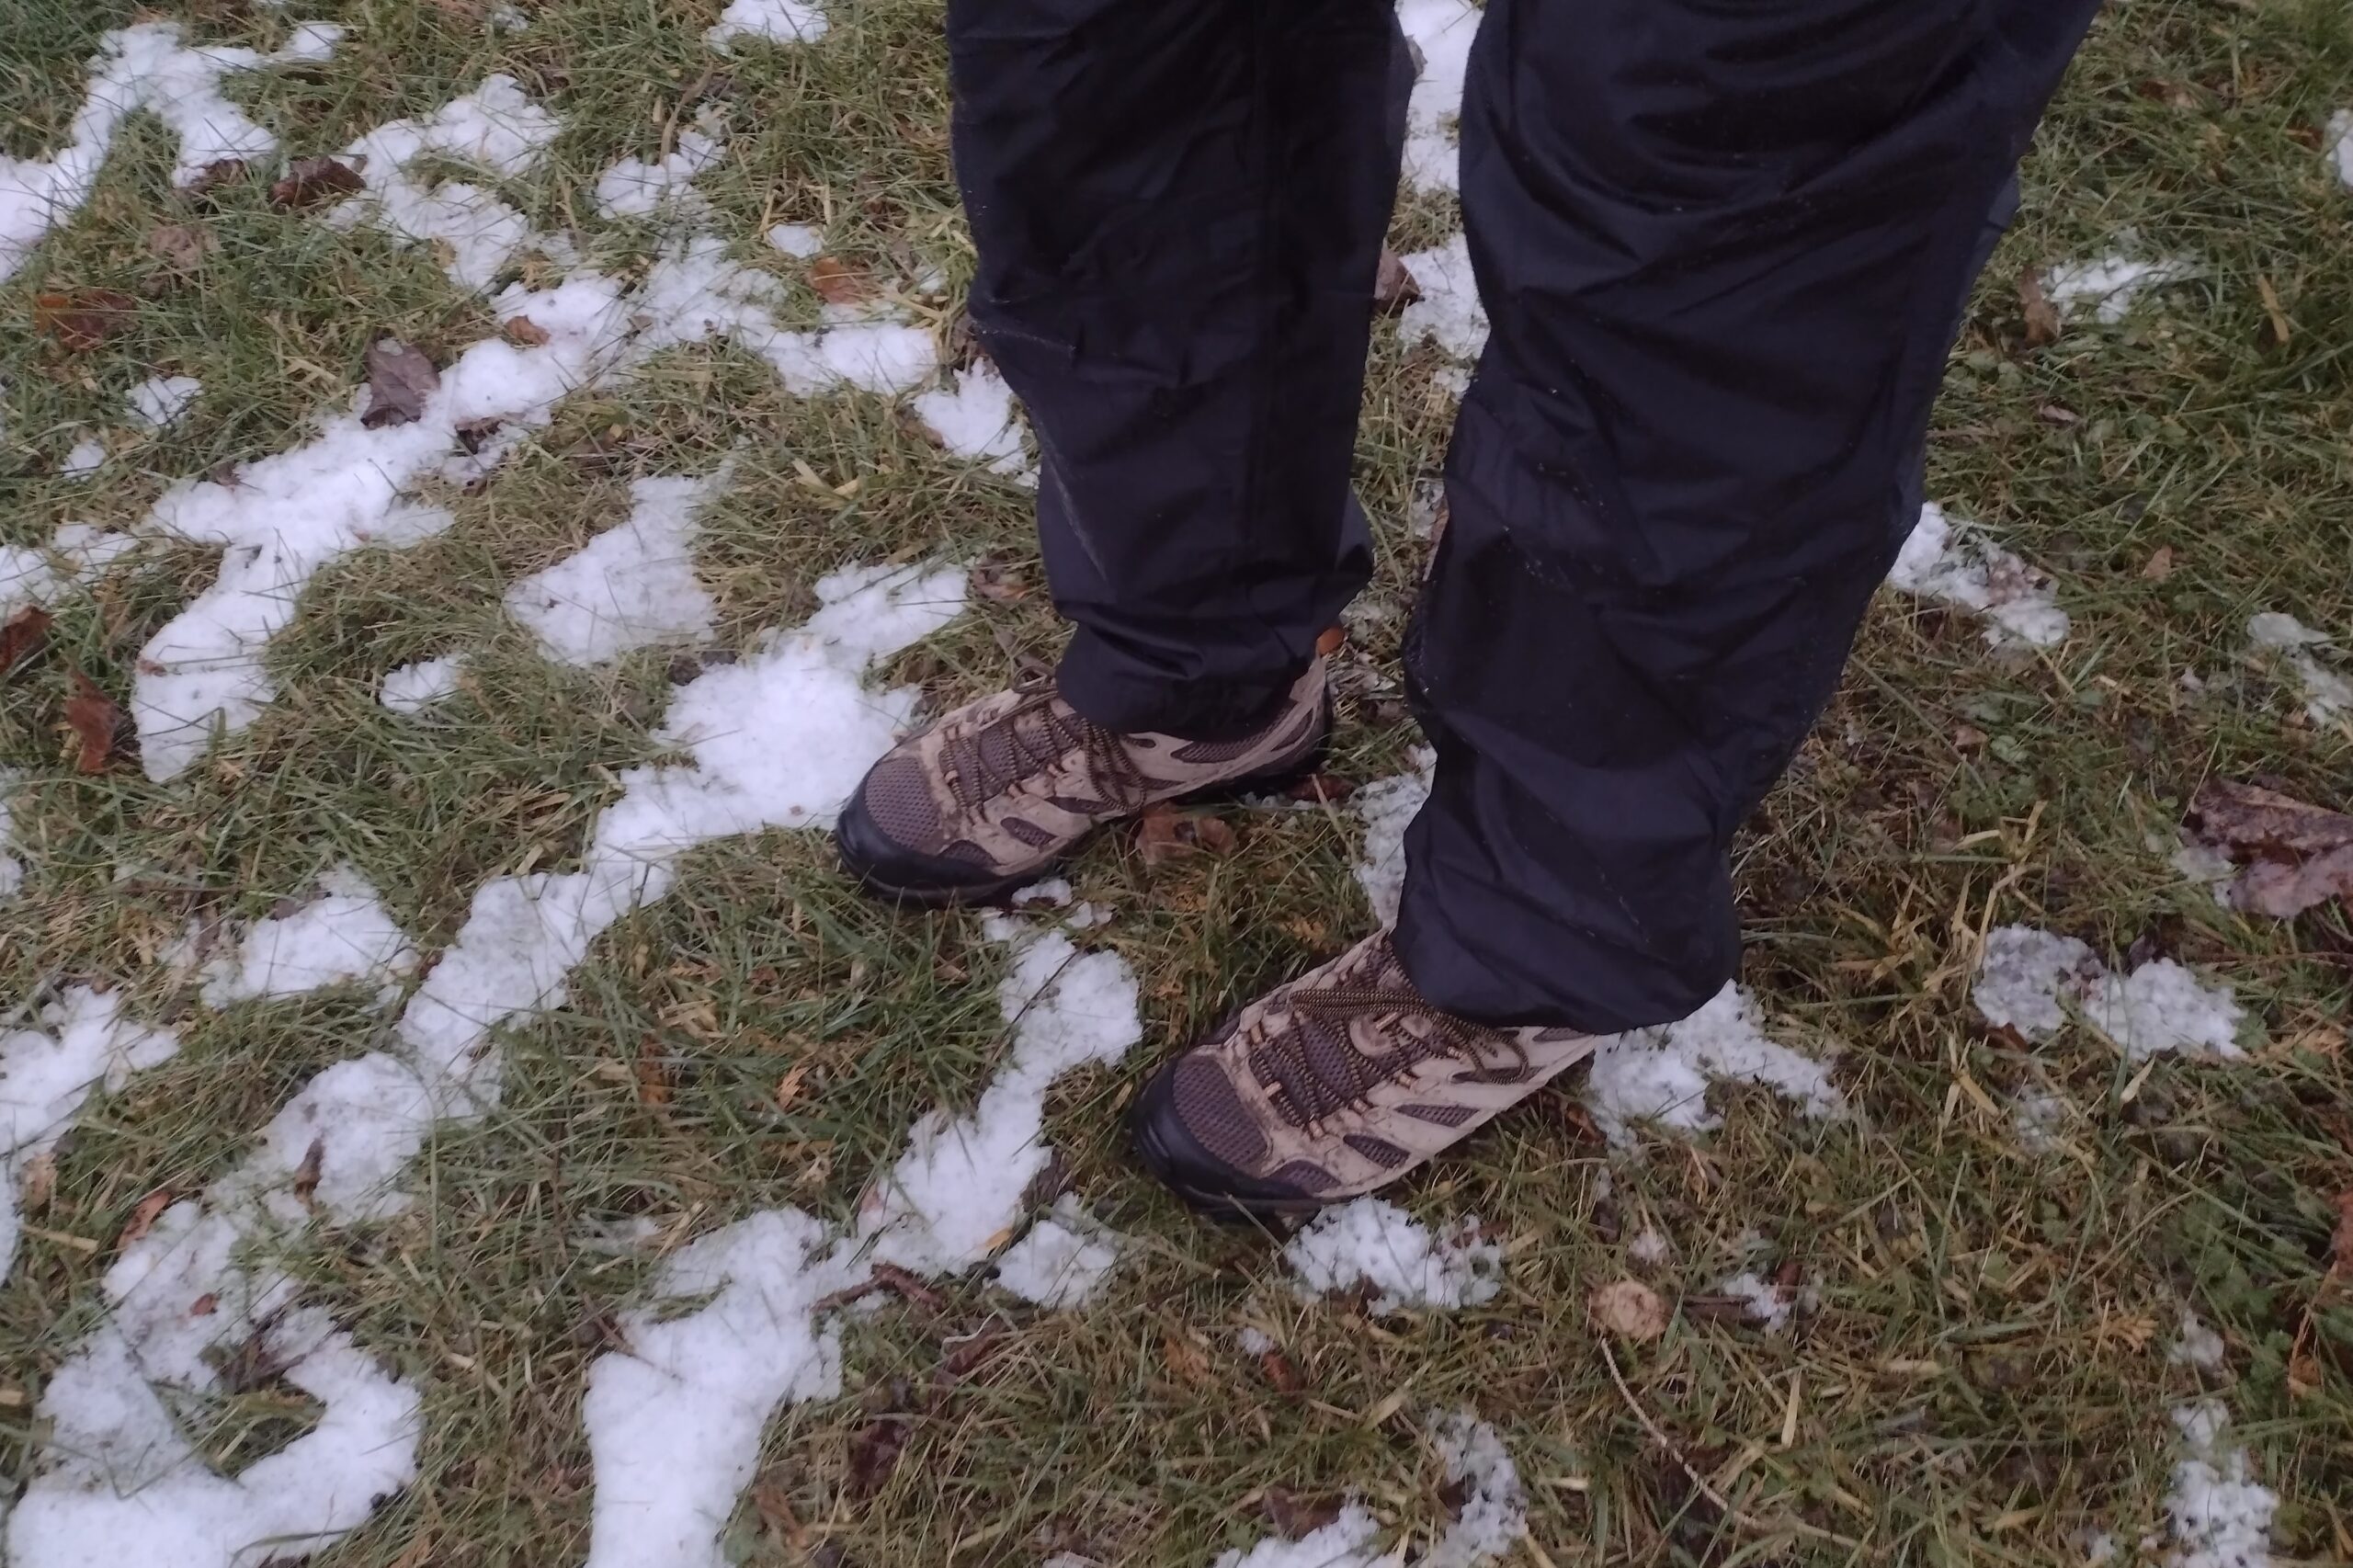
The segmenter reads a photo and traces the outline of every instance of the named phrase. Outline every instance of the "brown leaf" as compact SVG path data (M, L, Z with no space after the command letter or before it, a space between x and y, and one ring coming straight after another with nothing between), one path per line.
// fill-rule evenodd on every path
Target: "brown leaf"
M42 644L53 618L39 605L29 605L21 608L0 628L0 676L4 676Z
M1163 1329L1163 1362L1169 1373L1182 1382L1202 1387L1215 1380L1207 1354L1183 1330Z
M1588 1309L1595 1322L1605 1330L1640 1344L1659 1338L1665 1332L1669 1316L1666 1305L1657 1293L1643 1283L1631 1278L1623 1278L1597 1288L1589 1297Z
M506 320L502 327L502 335L511 343L524 347L536 347L547 344L551 339L551 334L527 315L518 315Z
M1319 636L1315 649L1317 655L1328 658L1337 653L1347 642L1347 633L1344 627L1335 626L1325 629Z
M1327 773L1318 772L1301 779L1290 787L1285 792L1290 799L1320 803L1335 804L1347 801L1356 792L1358 786L1353 782Z
M876 1286L892 1290L905 1300L936 1312L943 1310L946 1304L945 1298L923 1282L921 1278L908 1270L889 1263L878 1263L873 1266L872 1279Z
M971 570L970 580L972 590L983 599L997 603L1013 603L1026 598L1029 592L1017 568L1007 563L992 560L984 560Z
M246 178L250 171L244 160L226 158L214 161L204 165L194 181L190 182L185 188L189 197L203 198L227 186L241 182Z
M2174 553L2169 546L2161 546L2153 551L2139 574L2144 581L2164 582L2174 571Z
M1258 1364L1268 1383L1279 1392L1288 1395L1302 1392L1306 1387L1306 1381L1283 1350L1279 1347L1270 1347L1258 1355Z
M750 1497L756 1511L767 1530L795 1551L805 1551L809 1544L808 1532L790 1506L786 1472L779 1466L763 1471L751 1489Z
M651 1107L663 1107L669 1104L672 1096L670 1074L665 1052L657 1038L648 1035L642 1040L634 1068L637 1096L642 1104Z
M1384 247L1381 255L1377 269L1373 299L1377 311L1387 315L1403 312L1406 305L1423 297L1418 285L1400 257Z
M104 690L78 669L71 672L75 692L64 703L65 721L80 743L76 768L85 775L103 772L114 756L116 739L124 719L119 708Z
M2213 778L2199 789L2188 813L2191 824L2207 840L2233 848L2282 856L2325 853L2353 843L2353 816L2315 805L2260 786Z
M807 275L810 284L828 303L845 306L858 304L872 297L874 290L872 283L866 274L830 256L821 256L811 263Z
M116 1243L118 1252L130 1247L146 1235L156 1219L174 1199L169 1187L158 1187L142 1198L134 1207Z
M848 1489L853 1497L870 1497L881 1488L896 1467L914 1427L912 1419L901 1414L881 1416L859 1431L851 1440L848 1457Z
M41 1150L26 1158L17 1175L18 1192L17 1199L20 1212L28 1217L38 1216L47 1208L54 1189L56 1169L53 1153Z
M1298 1541L1336 1520L1343 1509L1343 1499L1330 1494L1302 1496L1279 1486L1268 1486L1261 1495L1261 1506L1267 1521L1278 1533Z
M138 302L128 294L100 287L41 292L35 298L34 321L36 330L58 342L65 349L78 354L92 351L132 324Z
M420 418L425 403L439 384L439 374L428 358L417 349L393 337L382 337L370 344L365 355L369 404L361 423L370 428L407 424Z
M269 187L270 204L283 210L301 208L362 189L364 181L357 170L331 156L321 155L296 160L290 165L285 175Z
M2302 1401L2319 1392L2325 1383L2325 1372L2317 1357L2309 1350L2298 1350L2290 1357L2286 1370L2287 1391L2291 1400Z
M939 1371L943 1377L952 1381L968 1377L995 1355L1004 1346L1006 1332L999 1327L990 1327L977 1332L956 1344L942 1359Z
M2227 892L2234 907L2276 919L2289 919L2334 898L2353 904L2353 844L2294 863L2263 859L2245 867Z
M2037 347L2054 341L2061 334L2061 321L2056 310L2044 293L2038 271L2030 265L2020 270L2017 286L2024 318L2027 346Z
M322 1136L313 1138L293 1174L291 1187L294 1197L307 1208L312 1206L322 1176L324 1158L324 1140Z
M218 1309L218 1298L217 1293L209 1292L200 1296L190 1305L189 1312L191 1316L211 1316Z
M193 271L208 256L218 250L218 241L209 229L188 223L166 223L158 225L150 231L145 244L150 254L176 271Z
M1137 840L1141 855L1147 865L1157 865L1199 854L1225 855L1236 848L1239 840L1232 826L1215 816L1182 812L1164 803L1147 808L1138 819Z

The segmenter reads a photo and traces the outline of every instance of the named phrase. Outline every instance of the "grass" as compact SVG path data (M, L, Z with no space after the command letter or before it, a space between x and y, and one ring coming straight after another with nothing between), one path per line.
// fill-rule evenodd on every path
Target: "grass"
M2353 105L2353 32L2332 5L2135 0L2102 20L2027 166L2024 212L1987 273L1949 368L1931 453L1931 491L2055 574L2076 631L2044 655L1993 657L1970 619L1889 598L1876 608L1839 699L1738 851L1749 981L1788 1037L1836 1042L1852 1118L1806 1124L1761 1092L1719 1092L1722 1130L1614 1157L1559 1095L1400 1194L1422 1216L1477 1211L1511 1250L1506 1293L1464 1313L1384 1321L1292 1299L1267 1239L1193 1223L1125 1162L1115 1116L1152 1062L1245 994L1342 947L1364 927L1346 816L1239 813L1233 858L1148 868L1114 835L1074 872L1142 981L1149 1040L1125 1068L1066 1084L1048 1117L1067 1184L1139 1244L1104 1298L1083 1312L1030 1312L972 1281L850 1325L847 1393L779 1415L729 1547L745 1563L1033 1562L1063 1549L1124 1564L1198 1564L1265 1531L1273 1500L1353 1489L1425 1539L1449 1512L1424 1414L1469 1405L1501 1429L1531 1491L1532 1562L2076 1562L2081 1532L2157 1530L2176 1451L2167 1410L2211 1386L2281 1505L2274 1542L2284 1562L2353 1557L2353 1297L2325 1282L2333 1194L2353 1187L2353 1074L2344 1055L2353 926L2337 906L2282 926L2231 916L2167 869L2162 846L2200 779L2260 776L2342 806L2353 739L2303 720L2291 682L2243 653L2247 614L2278 608L2346 636L2353 472L2353 205L2312 145L2330 109ZM386 1020L350 993L206 1011L153 960L188 919L249 920L343 858L361 867L428 955L446 945L483 881L571 863L622 767L647 758L676 668L656 651L595 676L550 669L499 611L500 593L621 515L631 476L705 469L742 442L740 476L698 547L726 653L809 612L816 576L851 559L990 551L1026 563L1028 497L938 454L878 399L790 399L754 361L710 347L671 354L640 384L583 396L424 546L354 554L319 575L271 659L283 694L263 720L174 784L73 772L61 714L74 667L120 695L143 642L211 576L207 551L157 546L59 613L47 650L0 682L0 759L27 772L15 806L28 882L0 912L0 1004L93 979L182 1030L182 1054L85 1113L0 1302L0 1491L28 1473L42 1382L96 1316L111 1242L149 1191L200 1187L311 1073L367 1048ZM311 1237L290 1261L316 1300L425 1394L421 1481L319 1561L332 1568L567 1564L584 1555L592 1491L578 1405L585 1372L654 1263L581 1245L585 1219L646 1215L670 1245L756 1210L790 1203L838 1218L926 1106L970 1104L1005 1049L993 995L1003 956L961 916L898 916L853 897L815 840L779 833L698 851L676 893L620 923L574 974L569 1006L510 1035L505 1103L432 1145L401 1219ZM125 133L88 208L0 289L0 542L35 543L69 520L132 527L168 480L278 450L352 387L377 333L450 349L488 334L490 317L420 254L272 209L256 184L194 210L167 187L171 148L151 124ZM550 168L507 192L540 225L579 222L599 260L627 266L649 236L592 220L595 173L618 155L657 153L702 104L726 108L733 155L699 184L747 258L765 222L818 222L832 251L891 276L971 272L947 162L938 8L912 0L861 0L819 47L716 57L700 41L718 1L549 0L519 34L406 0L340 0L307 9L351 28L335 62L242 78L232 90L295 154L326 150L506 70L565 119ZM1965 1000L1976 937L2011 919L2078 933L2109 956L2165 951L2233 983L2268 1041L2245 1064L2131 1063L2080 1028L2029 1054L1984 1029ZM1381 528L1380 603L1408 598L1423 551L1401 519L1445 437L1429 358L1382 333L1368 395L1358 483ZM1583 1315L1595 1284L1643 1272L1670 1295L1710 1293L1755 1240L1820 1283L1822 1308L1784 1338L1692 1310L1658 1344L1616 1350L1621 1392ZM131 8L20 0L0 48L0 149L42 152L79 101L81 60ZM2023 267L2127 244L2204 270L2128 319L2029 347L2012 281ZM994 687L1058 639L1031 569L1028 597L975 607L891 671L945 702ZM965 1335L1005 1335L870 1497L847 1483L855 1435ZM309 1407L268 1378L188 1415L233 1465L299 1433ZM134 294L136 324L94 354L64 355L31 329L35 293L87 285ZM154 438L116 428L122 392L162 369L205 382L189 419ZM1336 767L1367 780L1397 770L1413 734L1366 700L1348 705ZM469 649L460 695L409 719L374 701L386 669ZM2040 1082L2081 1111L2058 1151L2032 1154L1993 1105ZM274 45L287 23L267 8L208 0L176 11L204 39ZM144 240L164 221L200 221L221 243L193 278L169 276ZM2163 1355L2185 1305L2225 1335L2228 1370L2203 1375ZM1245 1322L1276 1334L1305 1385L1286 1392L1233 1343ZM1437 243L1454 214L1424 198L1400 209L1398 249ZM91 483L55 475L64 448L100 428L115 451ZM1644 1425L1665 1431L1740 1517L1698 1489ZM1675 1244L1654 1269L1624 1251L1645 1226ZM1395 621L1359 642L1393 676Z

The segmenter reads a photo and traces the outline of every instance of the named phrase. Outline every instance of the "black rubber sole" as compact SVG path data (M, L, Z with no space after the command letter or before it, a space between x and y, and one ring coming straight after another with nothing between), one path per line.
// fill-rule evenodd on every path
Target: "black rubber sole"
M1051 861L1013 877L963 881L974 869L967 863L911 854L892 844L865 813L862 786L844 809L833 835L842 869L869 894L897 904L933 908L1006 905L1017 892L1058 871L1086 844L1085 837ZM1214 804L1250 794L1282 790L1319 771L1328 755L1331 731L1328 717L1324 733L1303 756L1279 768L1210 786L1171 801L1174 805Z
M1327 1207L1327 1199L1271 1187L1233 1172L1202 1148L1184 1127L1172 1104L1174 1062L1162 1068L1141 1092L1129 1115L1129 1131L1138 1159L1145 1170L1189 1208L1210 1219L1230 1223L1287 1228Z

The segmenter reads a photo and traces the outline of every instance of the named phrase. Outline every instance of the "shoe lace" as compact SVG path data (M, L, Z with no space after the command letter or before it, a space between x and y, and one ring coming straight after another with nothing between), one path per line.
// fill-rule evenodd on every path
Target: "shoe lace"
M1295 1107L1297 1121L1311 1130L1336 1110L1370 1110L1371 1089L1399 1080L1421 1062L1438 1055L1466 1062L1477 1072L1519 1074L1532 1062L1525 1045L1515 1033L1482 1026L1450 1014L1413 992L1346 984L1313 991L1292 1001L1292 1010L1342 1024L1362 1017L1391 1024L1409 1017L1427 1023L1427 1034L1391 1027L1381 1031L1391 1039L1403 1038L1396 1050L1377 1059L1351 1051L1342 1082L1320 1067L1296 1028L1278 1032L1262 1029L1253 1046L1270 1054L1278 1070L1269 1087L1282 1090L1288 1099L1292 1084L1310 1087L1309 1104Z
M1050 684L1040 684L1025 694L1014 707L964 738L949 751L948 783L961 803L970 811L1055 767L1075 751L1084 757L1092 784L1110 806L1123 811L1142 803L1150 784L1119 735L1066 707ZM1010 766L992 762L991 741L1001 742Z

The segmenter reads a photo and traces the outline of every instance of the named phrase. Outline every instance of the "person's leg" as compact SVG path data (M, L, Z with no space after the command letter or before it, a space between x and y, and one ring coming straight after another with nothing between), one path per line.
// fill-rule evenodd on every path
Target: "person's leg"
M1044 458L1038 519L1055 605L1076 627L1058 683L1077 712L1116 733L1163 732L1204 741L1237 737L1267 721L1310 663L1316 640L1369 574L1369 545L1347 490L1378 256L1394 191L1409 68L1386 0L952 0L949 9L955 160L979 258L970 311L980 338L1028 409Z
M1408 871L1399 925L1254 1004L1158 1075L1136 1102L1138 1150L1154 1172L1195 1203L1266 1213L1310 1207L1378 1187L1450 1146L1590 1051L1593 1036L1688 1016L1732 977L1739 949L1726 846L1828 699L1863 611L1917 510L1925 425L1970 281L1988 252L2013 166L2095 6L2079 0L1488 0L1463 113L1462 193L1473 261L1493 328L1449 453L1449 520L1407 647L1410 685L1439 755L1431 800L1407 835Z

